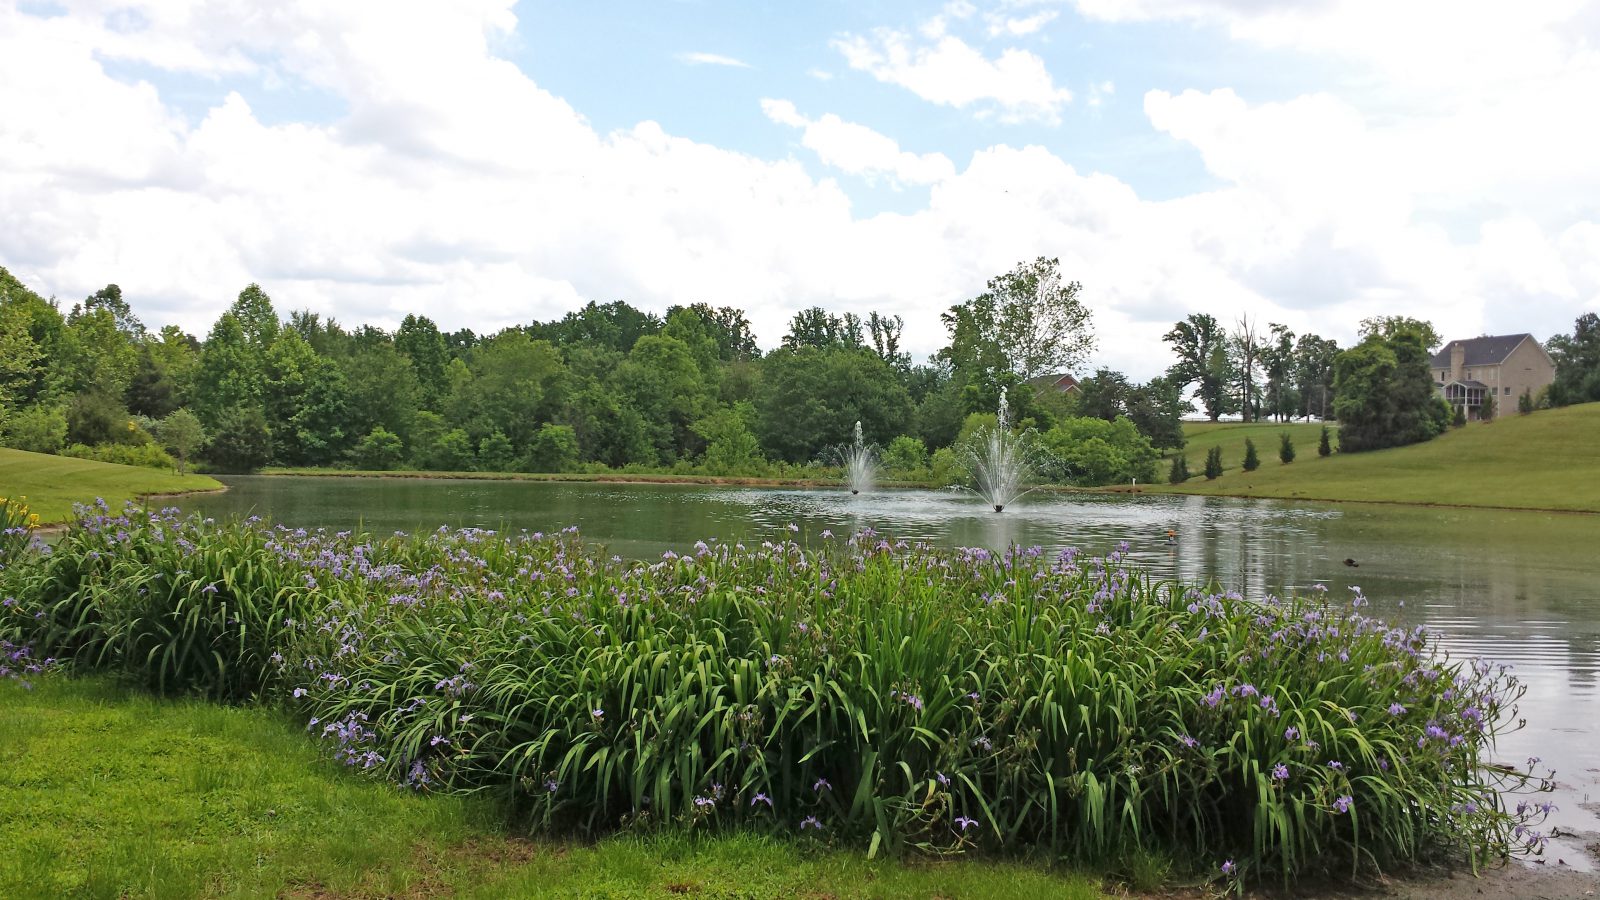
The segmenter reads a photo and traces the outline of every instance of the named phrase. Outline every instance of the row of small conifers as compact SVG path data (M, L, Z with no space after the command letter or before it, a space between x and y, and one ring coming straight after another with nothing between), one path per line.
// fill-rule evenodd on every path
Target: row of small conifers
M285 706L343 763L419 790L498 793L521 823L591 833L630 828L755 828L896 851L1037 850L1100 865L1154 852L1199 870L1260 877L1366 870L1446 852L1492 858L1542 840L1501 792L1527 786L1526 777L1484 764L1489 744L1520 689L1505 671L1438 660L1425 634L1391 629L1360 614L1361 598L1247 599L1147 577L1112 556L928 549L864 533L801 544L788 533L753 546L706 543L651 563L625 562L581 543L576 536L441 530L424 536L309 533L248 521L220 522L90 508L46 551L9 536L0 571L0 638L33 661L53 657L70 670L115 672L155 690Z

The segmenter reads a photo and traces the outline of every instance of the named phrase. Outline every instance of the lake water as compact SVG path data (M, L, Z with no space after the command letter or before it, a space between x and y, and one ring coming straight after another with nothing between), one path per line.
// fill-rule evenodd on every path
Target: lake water
M1600 820L1600 516L1355 504L1317 504L1158 495L1033 494L997 515L975 498L955 492L885 491L854 497L843 490L761 489L678 485L260 476L227 478L228 492L184 498L181 507L208 515L251 514L298 527L362 528L375 533L430 530L442 525L547 531L576 524L584 537L626 557L653 558L670 549L683 553L699 539L762 540L797 524L803 541L870 527L884 535L945 545L1002 548L1011 543L1103 553L1126 541L1134 559L1157 575L1218 581L1251 597L1324 583L1336 597L1359 585L1372 603L1372 613L1395 624L1433 626L1446 652L1510 663L1528 688L1521 709L1527 727L1502 737L1495 753L1509 763L1537 756L1558 771L1557 812L1550 823L1596 837ZM1578 839L1553 842L1548 854L1578 868L1593 868Z

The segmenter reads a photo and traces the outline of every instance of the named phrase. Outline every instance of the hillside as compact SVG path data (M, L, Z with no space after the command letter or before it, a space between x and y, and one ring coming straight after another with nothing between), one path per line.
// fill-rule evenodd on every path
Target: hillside
M1473 423L1423 444L1357 454L1316 455L1316 426L1295 426L1309 429L1309 439L1296 435L1297 461L1285 466L1277 460L1276 425L1205 425L1191 436L1188 451L1193 478L1182 486L1152 485L1151 490L1250 497L1391 502L1600 512L1600 402L1521 415L1512 414L1488 423ZM1222 444L1228 472L1211 482L1201 475L1206 448ZM1238 469L1246 429L1254 429L1262 467L1251 473Z
M1242 463L1246 439L1253 439L1264 466L1268 460L1277 463L1281 432L1289 432L1299 458L1316 455L1321 423L1275 423L1271 422L1235 423L1185 422L1183 428L1186 444L1183 450L1191 473L1198 476L1203 473L1206 455L1213 446L1221 446L1224 471L1238 470ZM1169 453L1157 476L1164 481L1173 454ZM1337 425L1330 422L1330 440L1337 448Z
M172 472L0 448L0 496L22 496L27 498L30 508L45 523L61 523L70 517L73 502L91 502L99 496L118 509L124 501L148 495L216 490L223 486L211 477L196 475L179 476Z

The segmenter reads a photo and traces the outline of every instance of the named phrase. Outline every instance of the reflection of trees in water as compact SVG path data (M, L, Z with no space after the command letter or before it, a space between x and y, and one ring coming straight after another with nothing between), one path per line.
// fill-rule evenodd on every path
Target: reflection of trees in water
M1203 583L1211 579L1251 597L1306 589L1318 581L1328 586L1330 599L1345 600L1352 585L1361 586L1378 616L1401 626L1426 623L1442 629L1470 651L1561 672L1572 690L1591 694L1600 678L1600 585L1588 561L1600 541L1600 518L1483 511L1348 506L1328 516L1295 516L1291 507L1195 497L1173 512L1179 541L1154 566L1163 574Z

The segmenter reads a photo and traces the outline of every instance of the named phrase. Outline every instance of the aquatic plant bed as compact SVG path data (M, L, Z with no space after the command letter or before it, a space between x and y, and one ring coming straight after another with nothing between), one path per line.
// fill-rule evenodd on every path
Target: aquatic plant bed
M1436 855L1466 852L1476 861L1540 845L1538 806L1512 803L1503 791L1530 787L1528 775L1486 764L1487 749L1521 689L1504 670L1438 659L1425 632L1395 630L1361 614L1362 597L1245 598L1180 583L1152 581L1121 560L1023 549L939 551L860 532L805 546L783 536L752 546L705 543L654 562L627 562L581 542L576 533L507 535L471 530L385 537L296 531L252 521L221 523L102 508L80 518L48 553L6 549L0 631L14 654L123 675L157 690L284 705L336 759L422 792L480 792L499 799L518 821L561 835L652 829L770 832L902 852L1033 851L1104 866L1153 853L1226 878L1362 873Z

